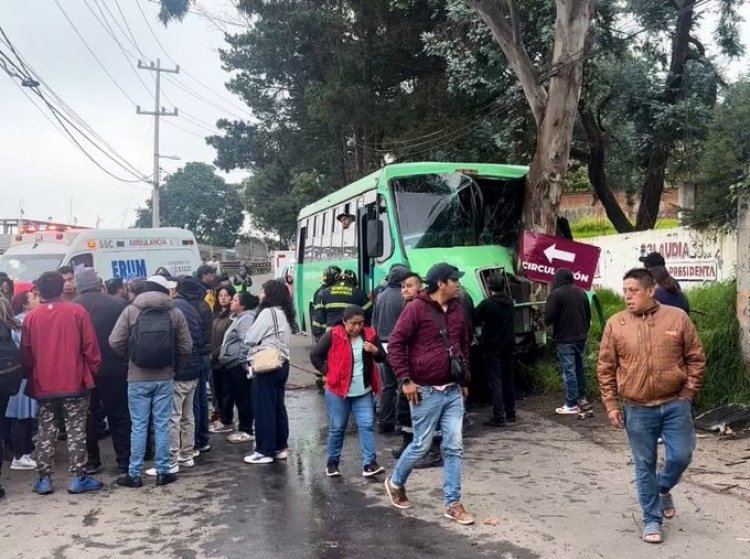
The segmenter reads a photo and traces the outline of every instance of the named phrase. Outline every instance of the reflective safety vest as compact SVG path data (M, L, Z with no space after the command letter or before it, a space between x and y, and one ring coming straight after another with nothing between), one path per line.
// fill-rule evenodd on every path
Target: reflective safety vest
M353 286L345 282L338 282L332 286L321 291L313 309L314 315L313 326L329 329L339 322L345 308L351 305L359 305L365 312L365 321L369 325L371 320L372 308L372 303L362 289L357 286Z

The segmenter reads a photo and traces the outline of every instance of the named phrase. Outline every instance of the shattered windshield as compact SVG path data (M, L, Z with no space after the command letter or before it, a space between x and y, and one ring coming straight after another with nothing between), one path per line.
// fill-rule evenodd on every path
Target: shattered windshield
M476 246L480 244L484 218L482 191L471 177L458 173L417 175L393 180L391 184L393 190L401 236L405 248L427 248L465 246Z

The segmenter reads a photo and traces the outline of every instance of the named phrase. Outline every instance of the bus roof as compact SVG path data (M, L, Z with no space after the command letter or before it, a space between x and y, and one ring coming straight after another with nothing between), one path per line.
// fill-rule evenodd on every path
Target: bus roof
M302 219L355 197L376 187L381 176L387 181L393 178L409 175L463 171L482 176L489 176L513 180L523 178L528 172L528 166L480 163L434 162L415 162L413 163L400 163L388 165L344 187L301 209L298 219Z

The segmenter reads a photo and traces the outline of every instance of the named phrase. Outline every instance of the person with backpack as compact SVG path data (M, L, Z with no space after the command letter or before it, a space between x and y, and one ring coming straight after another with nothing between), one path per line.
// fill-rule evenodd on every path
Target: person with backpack
M112 439L118 468L123 474L127 471L130 453L130 419L127 403L127 360L113 351L109 346L108 339L116 322L127 305L122 298L103 294L100 288L101 282L95 270L91 268L82 268L75 273L75 280L79 295L72 301L86 309L92 321L102 356L102 365L96 379L96 386L92 393L87 428L88 466L92 471L101 465L95 417L95 411L100 399L103 405Z
M199 346L205 335L205 326L199 313L206 304L203 300L204 291L197 280L189 276L178 277L176 291L173 298L174 305L185 317L193 344L190 358L184 363L178 363L175 369L174 388L170 421L170 474L177 474L181 467L194 467L194 458L193 454L196 422L193 403L200 372L200 361ZM145 471L146 475L155 477L158 473L155 467Z
M69 493L82 493L101 489L104 484L86 474L87 451L86 446L86 426L89 403L89 393L94 386L94 378L101 364L101 355L92 321L83 306L62 301L64 278L59 272L45 272L36 281L43 303L28 313L23 323L21 339L21 360L28 376L27 394L38 401L37 459L39 478L32 489L43 496L53 492L52 474L57 428L55 421L55 409L61 406L65 420L70 468L73 477L68 487Z
M175 283L161 276L151 276L145 281L142 291L122 313L109 337L109 344L116 353L128 357L128 404L132 423L131 434L131 451L128 473L117 479L117 484L126 487L141 487L149 418L153 420L155 453L156 485L164 485L177 481L176 473L170 473L170 431L169 424L173 403L175 369L184 366L188 361L192 351L193 343L185 317L175 306L169 292L177 287Z

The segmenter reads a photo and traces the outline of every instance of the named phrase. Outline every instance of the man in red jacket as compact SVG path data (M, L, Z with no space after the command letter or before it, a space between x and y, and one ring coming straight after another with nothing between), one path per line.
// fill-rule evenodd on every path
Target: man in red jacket
M90 391L94 385L94 377L102 360L95 332L90 317L82 306L62 301L64 278L59 272L46 272L36 281L43 302L27 315L22 328L21 345L22 361L28 375L28 395L39 401L37 456L39 477L32 490L43 496L53 492L51 476L57 436L55 420L55 407L62 406L68 434L67 440L71 473L73 477L68 488L69 493L81 493L102 489L102 483L86 475L86 422Z
M462 386L468 384L469 337L463 310L458 300L462 272L448 263L440 263L433 266L426 275L427 288L418 294L417 298L405 307L389 337L388 354L389 361L401 383L403 394L410 403L413 428L413 440L402 453L391 475L384 483L393 506L402 509L410 508L411 504L406 496L405 483L414 466L431 448L432 440L437 429L442 431L441 449L444 461L444 484L445 516L463 525L474 524L474 519L461 505L462 427L466 389ZM452 356L463 362L463 378L458 381L452 372Z

